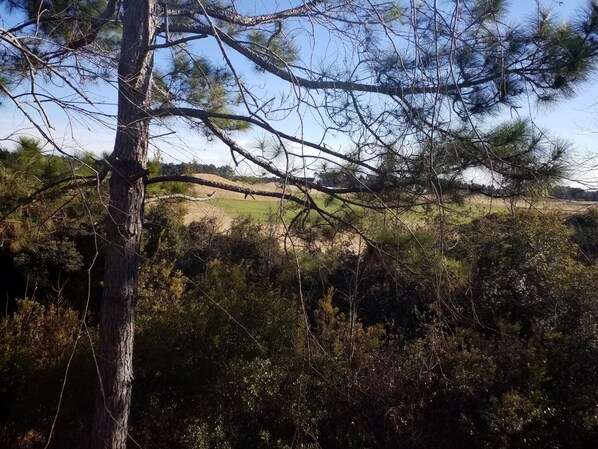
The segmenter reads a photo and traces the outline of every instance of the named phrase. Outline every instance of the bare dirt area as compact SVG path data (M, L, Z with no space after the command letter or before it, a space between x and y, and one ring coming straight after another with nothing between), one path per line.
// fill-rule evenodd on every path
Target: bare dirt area
M208 201L202 202L189 202L186 206L187 212L184 218L184 224L187 225L205 218L214 218L219 224L221 229L228 229L233 219L231 215L226 213L223 209Z

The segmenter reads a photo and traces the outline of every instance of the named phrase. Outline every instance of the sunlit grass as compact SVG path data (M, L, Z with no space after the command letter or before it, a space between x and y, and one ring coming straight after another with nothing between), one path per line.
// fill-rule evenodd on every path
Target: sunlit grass
M507 213L509 209L506 203L500 200L491 201L471 199L462 204L447 203L442 206L431 203L428 207L418 206L406 211L387 211L387 217L394 217L405 223L416 223L424 221L436 221L441 215L441 210L447 223L456 224L464 224L490 213ZM286 220L292 219L300 210L302 206L286 201L285 202L258 199L215 199L211 203L231 218L248 217L261 222L280 219L282 209L282 217ZM362 218L366 216L372 217L378 214L372 211L365 211L359 207L348 205L337 199L328 202L325 196L319 195L313 197L318 207L335 216ZM540 208L544 210L561 209L560 203L552 201L543 202ZM529 204L522 202L518 205L519 209L529 208Z
M211 203L215 206L223 210L228 215L234 218L239 217L250 217L258 221L266 221L271 216L277 213L280 207L280 202L245 199L216 199Z

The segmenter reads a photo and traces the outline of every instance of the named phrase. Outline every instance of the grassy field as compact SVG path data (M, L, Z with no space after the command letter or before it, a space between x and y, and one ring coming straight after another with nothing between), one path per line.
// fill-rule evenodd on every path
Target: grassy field
M221 215L226 222L239 217L248 217L261 222L267 221L274 217L279 217L281 205L279 201L264 200L220 198L209 201L209 206L203 204L199 210L195 208L191 221L205 215ZM446 204L444 210L446 219L453 223L465 223L489 213L506 213L509 209L504 202L497 200L491 203L472 199L462 205ZM529 205L523 202L518 205L518 209L559 210L566 213L572 213L596 206L583 203L552 201L547 200L541 203ZM402 220L407 222L418 221L425 217L429 218L438 217L440 209L432 204L427 210L422 207L418 207L411 211L398 214ZM341 204L339 200L327 205L323 197L317 197L316 202L318 206L331 213L336 213L341 210ZM289 220L298 212L298 205L284 203L284 219Z
M284 220L290 220L298 211L298 206L293 203L286 202L282 203L277 198L265 197L245 198L244 194L198 186L195 190L196 196L214 195L213 199L205 202L190 204L186 221L191 222L206 216L211 216L220 219L223 226L227 227L233 219L240 217L250 217L255 220L263 222L279 216L282 206ZM466 199L463 205L446 204L444 208L444 215L448 222L456 224L461 223L466 223L476 218L492 212L508 212L509 206L506 202L500 199L493 199L481 196L474 196ZM558 210L568 213L578 212L591 207L597 207L597 203L546 199L529 202L522 198L517 204L517 209ZM398 218L405 223L414 223L437 218L441 209L436 205L431 205L426 208L420 206L411 211L398 213ZM255 185L226 180L215 175L208 175L200 174L196 176L223 183L254 189L276 192L281 192L281 186L274 183L267 183ZM338 199L328 204L323 195L315 193L314 198L318 206L330 213L335 215L348 211ZM358 216L363 215L363 211L354 209ZM389 212L390 216L395 216L393 212Z
M299 206L293 203L285 202L282 205L280 201L243 199L223 199L214 199L211 204L219 209L226 214L234 218L247 216L259 221L266 221L273 217L280 217L281 205L284 210L284 219L291 219L299 210ZM315 199L317 206L331 213L337 212L341 206L341 201L335 201L328 205L323 197L316 197Z
M249 217L260 222L265 222L275 218L276 222L280 216L281 206L283 210L283 216L286 221L290 220L299 212L299 206L288 202L281 204L280 201L226 198L219 198L197 205L191 205L190 213L188 214L187 221L197 220L204 216L214 216L221 219L225 225L233 219L241 217ZM490 212L498 212L507 210L505 206L501 204L491 206L478 204L467 204L462 206L450 205L445 208L445 215L450 221L455 223L466 222ZM421 221L423 216L431 219L439 215L439 208L432 206L426 210L422 207L417 207L412 211L398 213L399 218L405 222L414 222ZM315 197L316 205L326 211L337 216L346 215L349 211L348 207L343 205L338 199L328 204L324 197ZM361 209L353 207L354 217L361 217L365 214ZM394 216L395 212L389 212L388 217ZM368 215L376 213L369 211Z
M216 199L211 203L228 215L234 218L243 216L247 216L259 221L264 221L268 219L268 217L278 213L280 205L278 202L254 200L234 199Z

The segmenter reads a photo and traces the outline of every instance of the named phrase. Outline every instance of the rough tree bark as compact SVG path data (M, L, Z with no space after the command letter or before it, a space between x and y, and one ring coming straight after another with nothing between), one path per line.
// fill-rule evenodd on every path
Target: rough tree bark
M128 0L124 2L123 21L123 32L118 71L119 92L118 107L118 124L113 155L110 159L110 196L105 257L104 286L102 303L100 340L97 360L100 380L92 432L92 449L125 449L128 437L128 423L133 379L132 364L136 296L139 259L139 248L142 229L144 190L148 145L149 118L146 113L151 100L151 85L153 66L153 53L149 48L154 42L159 20L157 0Z

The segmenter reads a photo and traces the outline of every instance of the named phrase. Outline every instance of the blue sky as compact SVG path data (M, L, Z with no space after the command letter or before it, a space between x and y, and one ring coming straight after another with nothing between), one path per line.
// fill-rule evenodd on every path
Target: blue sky
M538 108L533 102L521 110L521 115L527 115L539 126L547 130L553 135L565 138L572 142L579 153L598 153L598 146L595 142L598 129L598 80L595 79L579 87L577 96L571 100L560 102L551 108ZM111 151L113 142L113 131L89 119L69 120L59 108L48 105L46 111L50 119L52 127L47 130L61 146L72 152L82 149L96 152ZM206 142L203 138L191 133L182 124L176 127L176 132L161 140L159 145L154 149L160 151L164 159L176 161L188 161L194 158L200 162L220 164L231 163L229 152L217 143ZM5 101L0 108L0 137L8 136L16 129L21 134L38 135L37 131L32 127L19 111ZM86 93L104 105L98 109L99 113L112 111L115 100L115 90L102 85L84 85ZM559 1L549 0L541 3L551 8L554 14L562 18L572 17L578 7L585 4L585 0L565 0ZM510 1L511 21L518 22L529 16L537 5L535 0ZM297 115L284 121L286 132L291 133L303 131ZM257 134L251 132L239 137L240 142L249 145L254 144ZM5 28L9 26L10 16L1 10L0 26ZM252 83L252 68L241 65L241 70ZM62 87L52 86L47 90L60 94L66 92ZM307 117L304 123L307 128L314 128L314 122ZM165 129L155 128L154 134L163 134ZM256 78L256 83L264 83ZM505 114L504 119L510 118Z

